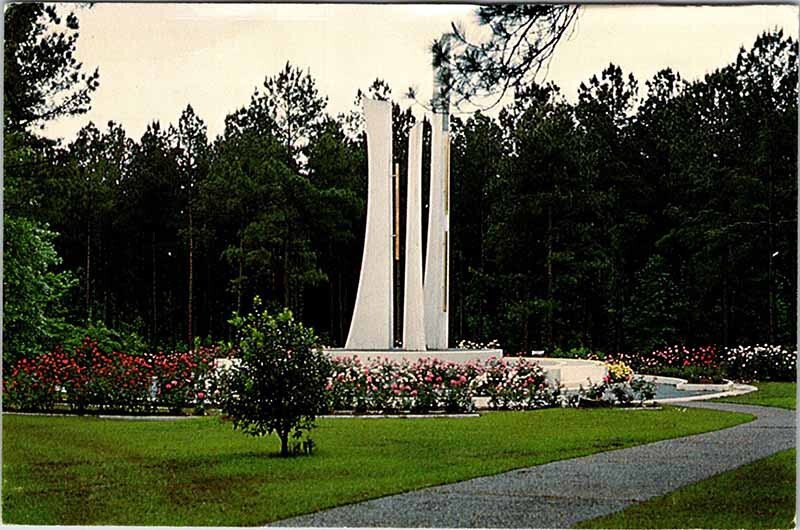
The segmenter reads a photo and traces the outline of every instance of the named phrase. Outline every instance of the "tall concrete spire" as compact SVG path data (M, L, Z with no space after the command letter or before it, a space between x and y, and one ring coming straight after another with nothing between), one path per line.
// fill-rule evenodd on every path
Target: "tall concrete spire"
M365 238L359 282L352 320L346 343L346 349L387 350L393 348L393 288L392 223L393 204L391 183L392 139L391 102L364 99L368 155L368 194Z
M405 270L403 324L403 350L426 350L423 287L421 210L422 192L422 156L423 122L421 121L412 127L409 133L407 195L406 201L407 209L407 221L405 243Z
M447 128L447 114L435 113L432 120L432 143L429 212L424 282L425 335L428 348L443 350L448 348L449 299L449 205L450 182L449 132Z

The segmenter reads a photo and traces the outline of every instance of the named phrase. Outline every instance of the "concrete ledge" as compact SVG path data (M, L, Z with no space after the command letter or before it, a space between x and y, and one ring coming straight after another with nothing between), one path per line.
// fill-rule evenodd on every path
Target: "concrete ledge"
M604 362L591 360L562 358L534 357L506 357L504 358L510 365L523 360L537 363L547 372L549 381L557 381L567 389L577 389L581 386L587 386L591 383L600 383L607 374L607 369Z
M654 383L674 385L677 390L696 391L707 391L712 393L701 395L696 395L683 397L667 398L647 401L646 403L676 403L707 400L742 395L756 391L757 387L751 385L739 384L726 380L725 384L698 384L688 383L685 379L663 376L659 376L639 375L645 379Z
M326 348L324 352L335 357L356 357L363 361L370 359L383 359L395 361L406 360L412 362L422 359L432 358L459 363L465 363L471 361L485 361L493 357L502 357L502 349L469 350L463 349L423 350L404 350L400 349L384 350L353 349L339 348Z
M70 418L91 418L132 421L166 421L187 420L203 418L208 416L189 415L185 416L171 416L165 415L161 416L155 415L118 415L96 414L87 413L82 415L66 413L46 413L24 412L8 412L4 411L2 415L33 416Z
M732 381L726 379L724 383L713 383L709 384L697 383L690 383L685 379L675 377L661 376L655 376L636 374L648 381L656 383L674 385L677 390L696 391L714 391L723 392L732 390L735 385Z

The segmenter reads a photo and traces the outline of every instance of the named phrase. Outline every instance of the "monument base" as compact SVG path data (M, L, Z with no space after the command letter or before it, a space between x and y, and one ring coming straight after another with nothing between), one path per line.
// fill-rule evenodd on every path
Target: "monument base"
M547 373L548 378L559 381L567 390L575 390L581 386L585 387L593 383L600 383L607 374L607 369L604 362L591 360L564 358L553 358L534 356L536 357L505 357L506 361L510 364L523 360L538 363Z
M545 370L548 379L559 382L566 390L575 390L581 386L585 387L592 383L600 383L607 374L607 368L602 361L563 358L531 357L508 357L503 357L508 364L514 364L522 360L539 364ZM329 348L322 350L333 357L351 357L355 356L364 362L368 359L385 359L397 361L405 359L411 362L426 358L432 358L459 363L465 363L469 361L485 361L493 357L502 358L502 349L485 349L477 350L455 349L417 351L396 349L392 350L374 350L335 348Z
M382 350L348 349L344 348L329 348L322 351L334 357L356 357L363 361L370 359L385 359L397 361L405 359L411 362L427 358L432 358L459 363L465 363L469 361L485 361L493 357L503 357L502 349L483 349L479 350L457 349L427 350L404 350L400 349Z

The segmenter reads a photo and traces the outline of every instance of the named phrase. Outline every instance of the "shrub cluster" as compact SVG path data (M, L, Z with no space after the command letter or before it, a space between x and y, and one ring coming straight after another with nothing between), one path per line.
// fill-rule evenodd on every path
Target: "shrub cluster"
M470 410L472 406L471 398L474 394L470 384L480 372L480 366L474 362L459 364L428 358L412 363L406 360L394 361L383 359L370 359L363 361L356 357L338 357L333 359L333 369L326 386L329 410L352 410L358 412L375 411L390 412L403 411L426 412L433 410L461 411Z
M207 387L213 359L223 355L218 347L200 348L186 352L159 353L146 355L132 355L115 351L109 353L102 351L93 339L86 337L79 346L70 351L57 347L51 352L32 358L21 358L3 380L3 397L7 408L28 411L48 411L63 403L79 413L95 410L136 412L153 410L160 405L175 411L190 405L202 410L209 396Z
M741 346L725 349L722 358L722 363L728 376L733 379L743 381L764 381L771 380L792 381L796 379L797 359L797 350L781 346L764 344L752 346Z
M608 406L626 406L637 402L641 405L646 401L655 398L655 385L641 377L635 377L633 369L622 361L606 362L608 372L601 383L591 384L586 388L581 387L578 395L579 405Z
M533 409L561 405L561 388L546 378L546 373L538 363L520 360L512 364L502 358L491 358L483 365L480 373L473 383L475 395L479 397L490 397L489 404L492 409Z
M333 360L333 371L326 387L329 410L378 411L389 413L400 411L425 412L436 410L459 412L473 410L472 397L488 397L490 407L497 409L530 409L560 405L560 388L547 380L544 370L536 363L521 361L512 364L503 359L492 358L484 363L473 361L461 364L429 358L419 360L415 362L374 359L363 361L355 357L340 357Z
M721 383L725 378L742 381L775 380L794 380L796 376L796 367L797 351L781 346L770 345L740 346L729 348L720 348L714 345L710 345L693 348L676 345L645 353L622 353L606 357L607 360L621 361L630 366L637 373L685 378L694 382Z

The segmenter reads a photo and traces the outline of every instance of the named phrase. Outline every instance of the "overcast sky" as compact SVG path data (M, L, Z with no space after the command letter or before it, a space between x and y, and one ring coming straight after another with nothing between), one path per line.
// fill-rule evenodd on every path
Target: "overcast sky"
M189 102L208 125L210 138L221 132L225 115L248 103L253 90L288 61L311 71L322 94L329 96L329 112L336 113L350 110L357 89L367 87L377 76L387 81L399 97L409 85L416 86L421 99L430 98L432 79L429 50L430 42L448 30L451 20L461 21L469 30L475 7L454 5L395 5L161 4L96 4L92 9L78 11L81 27L77 54L88 68L100 67L100 87L94 94L90 113L53 122L42 132L49 137L71 139L90 119L103 128L110 119L122 123L129 135L138 140L149 122L174 123ZM779 27L797 39L798 6L729 6L705 7L622 6L584 6L570 39L559 46L551 63L547 79L559 85L568 97L573 98L580 83L613 62L637 77L641 84L659 70L669 65L688 79L695 79L733 60L740 46L749 47L762 31Z

